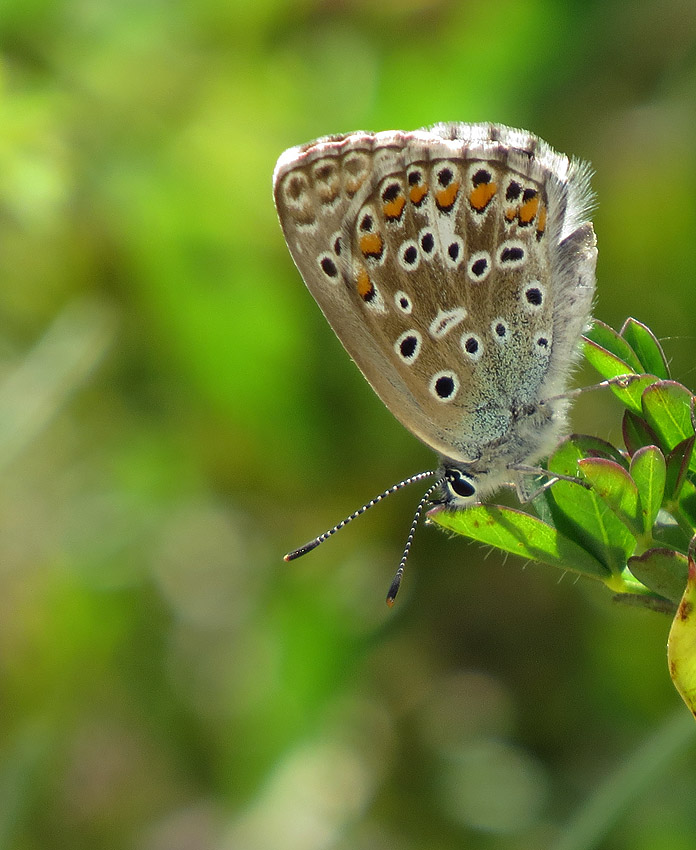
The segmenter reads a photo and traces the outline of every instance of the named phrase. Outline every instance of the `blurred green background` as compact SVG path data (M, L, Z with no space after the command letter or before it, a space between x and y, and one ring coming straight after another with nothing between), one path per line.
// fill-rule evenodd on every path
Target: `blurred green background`
M696 5L685 0L522 0L342 0L185 0L5 0L0 13L0 850L131 848L141 850L411 850L581 848L569 842L576 811L595 792L610 825L597 846L614 850L691 850L696 844L696 735L665 668L669 618L613 604L605 588L496 555L429 529L420 529L396 608L383 605L419 492L400 493L304 560L286 566L280 557L406 474L432 467L433 457L384 410L330 331L290 261L272 206L270 175L283 149L327 133L415 127L442 120L497 121L527 128L594 165L599 248L597 317L615 325L634 314L662 338L676 378L693 387L696 352L693 246L696 228ZM576 405L575 428L617 438L619 406L595 394ZM640 770L617 772L646 741L654 744Z

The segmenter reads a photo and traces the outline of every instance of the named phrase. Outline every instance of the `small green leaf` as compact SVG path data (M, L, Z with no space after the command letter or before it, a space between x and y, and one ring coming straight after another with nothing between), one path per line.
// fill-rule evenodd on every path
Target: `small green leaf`
M603 457L614 461L626 469L628 469L628 461L620 451L613 445L607 441L593 435L577 434L573 434L570 438L575 446L581 451L583 457Z
M578 461L578 465L583 474L592 485L593 490L609 507L636 539L644 533L643 513L637 485L625 469L612 461L602 458L585 458Z
M645 587L661 596L678 603L682 596L687 581L688 563L686 556L679 552L663 548L652 548L640 556L632 557L628 559L628 566L631 572Z
M619 383L612 383L610 386L611 391L628 409L638 414L642 414L643 410L642 405L642 396L645 390L656 382L656 377L648 374L641 374L628 381L626 385Z
M583 341L583 353L586 359L599 373L604 379L608 380L621 375L638 373L627 364L627 363L586 337Z
M674 685L691 711L696 717L696 565L690 553L689 558L688 579L684 593L671 627L668 642L668 659L670 672Z
M638 450L632 457L629 471L633 480L637 486L642 510L643 533L650 536L652 527L662 504L665 489L666 471L666 463L663 453L655 446L647 446Z
M639 371L656 375L660 379L669 379L670 375L668 365L664 353L658 340L647 326L633 318L627 318L620 332L620 336L627 341L637 356L642 366Z
M564 534L576 540L617 576L623 571L628 556L635 549L635 540L633 536L602 499L595 493L571 482L559 481L544 494L551 509L555 526ZM583 446L586 442L583 438L571 437L562 442L548 461L550 471L572 476L578 475L578 461L587 454Z
M660 381L647 388L643 394L643 413L646 420L656 433L662 447L666 453L672 450L682 441L694 435L694 431L691 419L691 404L692 394L685 386L673 381ZM696 469L695 460L692 454L691 469Z
M694 435L680 442L667 456L666 461L666 470L665 493L667 498L671 500L677 500L683 487L691 460L696 439Z
M513 554L594 578L604 580L609 577L609 571L582 547L536 517L515 509L499 506L479 505L459 511L448 511L441 507L434 508L428 514L428 518L442 527Z
M644 419L630 410L625 410L622 424L622 429L624 442L630 455L633 455L640 447L648 445L657 445L659 441L657 436Z
M614 374L624 374L628 372L641 373L645 371L642 366L640 360L629 343L612 328L599 320L594 320L592 327L585 333L585 339L593 343L598 347L613 355L629 368ZM605 375L605 377L614 377L614 375Z

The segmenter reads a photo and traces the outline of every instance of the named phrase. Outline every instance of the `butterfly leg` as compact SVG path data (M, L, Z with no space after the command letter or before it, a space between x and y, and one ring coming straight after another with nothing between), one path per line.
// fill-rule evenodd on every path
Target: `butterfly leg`
M524 474L526 476L547 476L549 479L532 491L527 488L523 479L519 479L514 482L514 486L518 497L522 504L529 503L551 486L561 480L576 484L590 490L592 486L585 481L577 477L553 472L542 467L519 464L508 467L513 471Z
M568 391L564 393L544 399L542 403L546 403L561 400L572 400L588 392L608 388L606 387L616 386L622 389L628 388L631 384L645 376L633 373L622 375L594 384Z

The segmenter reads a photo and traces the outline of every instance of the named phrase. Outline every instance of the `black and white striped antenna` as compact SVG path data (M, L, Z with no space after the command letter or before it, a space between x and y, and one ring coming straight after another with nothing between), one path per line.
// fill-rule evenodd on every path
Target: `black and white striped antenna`
M294 560L313 550L343 528L349 523L394 493L408 486L436 475L435 470L430 470L408 477L384 491L363 505L332 528L284 556L286 562ZM416 509L400 562L387 594L386 601L389 606L393 605L396 596L400 587L406 563L418 523L424 507L434 491L443 484L444 480L440 479L430 486L421 499Z

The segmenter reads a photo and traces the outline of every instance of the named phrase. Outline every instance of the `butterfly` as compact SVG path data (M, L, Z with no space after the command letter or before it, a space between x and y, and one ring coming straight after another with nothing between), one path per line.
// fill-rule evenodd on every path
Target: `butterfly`
M535 464L552 451L567 431L569 374L578 357L581 334L589 321L595 286L596 241L589 215L593 202L589 166L558 153L532 133L496 124L449 123L415 131L360 132L325 137L282 153L274 170L274 198L284 236L296 266L332 328L384 404L404 426L439 455L438 468L407 479L384 492L328 532L285 557L291 559L307 552L395 489L431 476L436 479L420 502L388 601L395 597L417 521L428 499L459 509L484 500L505 484L515 486L522 501L529 497L532 478L543 471Z

